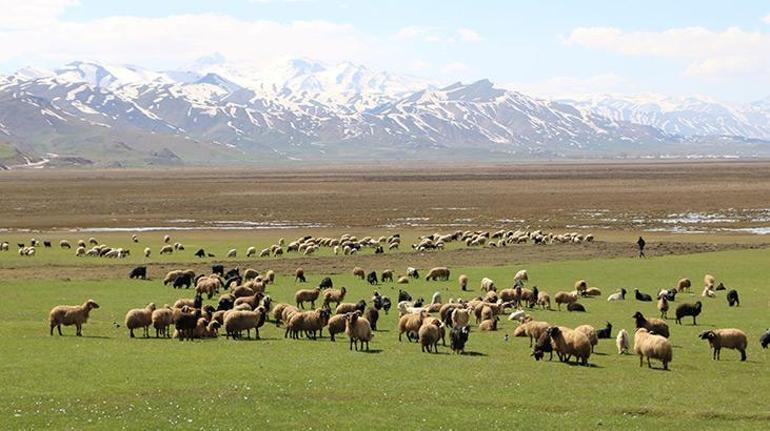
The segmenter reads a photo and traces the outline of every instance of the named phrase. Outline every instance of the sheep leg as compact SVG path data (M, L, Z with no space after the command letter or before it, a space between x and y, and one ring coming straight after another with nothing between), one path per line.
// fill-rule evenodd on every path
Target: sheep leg
M648 368L652 368L651 366L651 362L649 357L647 358Z
M741 361L746 361L747 357L745 350L746 349L740 349L739 351L741 355Z
M693 324L694 326L698 325L696 323L696 316L693 316Z
M80 324L76 324L76 335L78 336L82 336L82 325Z
M644 366L643 365L643 355L641 355L639 356L640 360L640 367Z
M349 341L349 350L353 350L353 346L354 342L353 338L350 338ZM356 349L357 351L357 348Z
M284 338L288 338L289 332L289 327L287 327L285 331Z
M257 327L255 330L255 339L260 339L259 330Z
M130 338L134 338L134 335L133 330L131 327L129 330L129 334Z

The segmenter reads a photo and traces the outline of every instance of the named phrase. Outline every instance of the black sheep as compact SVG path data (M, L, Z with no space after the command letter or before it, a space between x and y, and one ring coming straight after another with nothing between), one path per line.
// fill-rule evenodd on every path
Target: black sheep
M304 271L297 271L296 274L295 278L295 282L304 283L306 283L306 278L304 274Z
M675 298L678 292L677 289L673 288L666 291L666 299L670 302L675 301Z
M636 300L644 302L650 302L652 301L652 297L648 294L643 293L638 290L639 289L634 289L635 291L635 296Z
M364 312L366 308L366 302L362 299L357 302L355 308L358 312L359 310L359 315L363 315Z
M597 338L602 339L608 339L612 338L611 332L612 330L612 326L610 322L607 322L605 328L603 328L597 329Z
M319 284L319 288L324 289L332 288L333 286L333 282L331 278L329 277L324 277Z
M770 328L768 328L768 329L765 333L760 336L760 343L763 349L766 349L770 343Z
M528 306L529 308L533 308L536 306L539 295L539 292L537 286L533 286L531 295L530 296Z
M132 279L141 279L145 280L147 277L147 267L145 266L139 266L134 268L130 271L129 278Z
M240 279L240 274L238 266L226 272L228 273L226 273L224 276L225 279L233 278L234 277L239 277Z
M585 308L582 304L575 302L568 304L567 309L568 311L573 312L586 312Z
M384 252L384 250L382 246L377 246L374 253L377 254L383 254Z
M406 291L402 290L399 289L398 300L398 302L407 301L411 301L412 299L411 295Z
M206 257L206 252L203 250L205 249L199 248L194 255L199 258L203 258Z
M552 360L553 353L553 349L550 336L547 332L540 335L534 346L533 351L531 355L538 361L544 358L544 353L549 353L549 361Z
M239 275L228 278L226 278L224 286L225 286L225 289L228 289L234 282L236 286L242 284L242 277Z
M421 297L414 301L414 302L412 306L416 308L419 308L423 306L424 304L425 299Z
M226 296L222 296L219 300L217 308L217 311L224 311L232 309L234 306L234 300L231 296L227 295Z
M224 277L224 266L221 264L215 264L213 265L212 266L212 272L213 274L217 274L223 277Z
M378 310L382 309L383 301L382 297L379 293L379 292L375 291L372 298L372 304L374 308Z
M377 322L379 318L379 313L377 309L375 308L369 307L371 308L367 308L364 314L364 317L369 321L371 329L374 331L378 330L377 329Z
M450 346L453 352L460 354L464 353L464 347L468 340L470 331L470 327L467 325L459 328L453 327L450 331Z
M721 282L716 286L715 290L717 291L722 290L726 290L726 289L725 285Z
M385 296L382 299L382 307L387 315L391 307L391 299Z
M374 285L378 284L378 280L376 271L371 271L367 276L367 280L370 285Z
M193 281L191 277L191 274L187 273L183 273L183 274L178 275L175 279L173 283L173 288L181 288L183 285L186 289L188 288L192 285Z
M740 306L740 302L738 292L734 289L732 289L727 293L726 298L730 307L734 306Z
M702 305L701 301L697 301L695 304L691 304L687 303L679 305L676 309L676 323L681 325L681 319L686 316L693 316L693 325L696 325L696 317L700 314L702 309Z
M43 241L44 247L47 248L51 248L51 242L49 241Z
M195 328L196 328L201 311L197 308L190 312L181 312L175 322L175 327L178 333L180 341L182 341L186 339L192 341Z

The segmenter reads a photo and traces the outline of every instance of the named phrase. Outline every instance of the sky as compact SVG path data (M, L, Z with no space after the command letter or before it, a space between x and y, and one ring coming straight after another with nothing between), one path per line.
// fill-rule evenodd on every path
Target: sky
M667 96L704 96L731 102L746 102L770 96L770 1L651 0L639 1L602 0L545 1L487 0L151 0L0 0L0 73L9 73L28 65L51 69L75 60L138 65L157 70L184 68L202 57L218 53L233 62L268 64L286 58L305 57L331 63L350 61L376 69L417 76L443 83L489 79L501 86L544 97L576 97L591 94L657 94Z

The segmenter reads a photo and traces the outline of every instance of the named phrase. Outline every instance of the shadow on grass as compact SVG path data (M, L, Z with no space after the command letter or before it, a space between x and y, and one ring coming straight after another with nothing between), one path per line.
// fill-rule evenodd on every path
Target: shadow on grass
M461 356L480 357L484 357L489 356L486 354L481 352L471 351L467 351L463 353L462 352Z
M370 349L368 350L361 350L357 351L360 353L371 354L378 354L384 351L381 349Z

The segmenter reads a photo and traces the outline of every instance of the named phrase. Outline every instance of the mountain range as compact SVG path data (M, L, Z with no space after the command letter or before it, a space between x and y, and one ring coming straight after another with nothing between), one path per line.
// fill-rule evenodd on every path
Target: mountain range
M443 85L424 79L377 71L351 63L328 65L309 59L295 59L264 67L231 64L214 55L182 70L152 71L140 67L76 61L51 71L27 67L0 79L0 167L63 165L129 166L193 164L239 164L324 161L335 162L426 160L447 161L508 161L610 158L685 157L758 157L770 154L770 98L737 107L704 98L686 98L597 96L580 100L542 99L499 87L487 80Z

